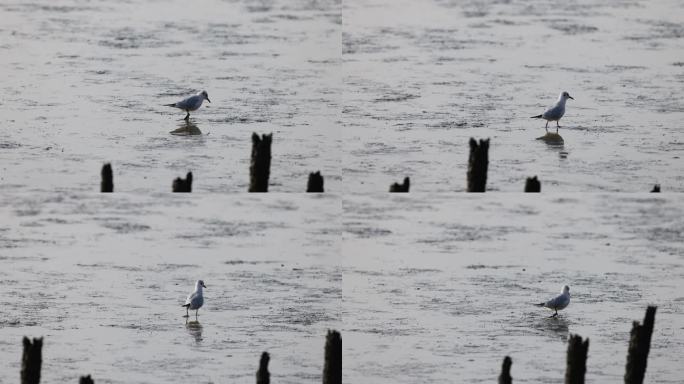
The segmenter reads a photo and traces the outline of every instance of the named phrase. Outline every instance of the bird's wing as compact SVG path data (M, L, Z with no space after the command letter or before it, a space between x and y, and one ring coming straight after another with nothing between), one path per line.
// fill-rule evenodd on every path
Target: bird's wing
M560 119L562 116L564 111L562 106L558 104L548 108L541 116L545 119L552 119L550 120Z
M197 295L197 292L192 292L187 298L184 305L190 305L194 299Z
M555 297L547 302L546 305L546 306L550 308L554 308L562 306L563 301L564 303L565 296L561 295Z
M199 100L201 100L199 95L194 95L176 103L175 102L175 107L182 109L193 109Z

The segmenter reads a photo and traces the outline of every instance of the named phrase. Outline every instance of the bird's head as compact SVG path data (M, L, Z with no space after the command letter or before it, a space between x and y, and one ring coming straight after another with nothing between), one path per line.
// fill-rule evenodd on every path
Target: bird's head
M561 98L566 100L569 99L573 99L574 101L574 98L570 96L568 92L565 91L561 93Z
M562 293L565 294L569 293L570 289L569 286L565 285L562 290Z
M201 286L202 287L207 288L203 280L198 280L197 282L197 286Z
M201 93L201 94L205 100L206 100L211 103L211 102L208 97L208 93L207 92L203 90Z

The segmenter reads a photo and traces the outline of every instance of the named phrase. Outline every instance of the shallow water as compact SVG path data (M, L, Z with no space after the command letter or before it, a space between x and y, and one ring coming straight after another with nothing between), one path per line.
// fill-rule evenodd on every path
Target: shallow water
M343 2L343 70L344 74L343 127L344 150L343 173L346 190L353 192L381 192L406 176L412 177L412 191L464 191L469 138L491 138L488 190L523 191L525 177L539 176L544 191L611 191L646 192L657 182L667 191L684 191L684 102L680 96L684 81L684 14L680 1L555 2L525 1L466 1L352 0ZM549 146L535 139L544 134L544 121L528 118L541 113L565 90L576 99L569 101L559 132L565 141L563 146Z
M494 382L499 374L504 356L509 355L513 358L512 375L515 382L563 383L568 334L577 334L590 339L586 379L591 382L617 383L623 380L630 329L634 320L642 321L648 304L658 306L646 377L646 382L681 383L680 367L684 349L684 298L680 287L684 277L684 221L684 198L680 196L627 195L500 195L496 198L468 195L456 199L451 195L391 196L377 194L370 196L353 195L344 197L343 239L343 333L345 337L345 383ZM564 284L571 286L571 304L556 318L549 318L551 312L532 305L557 295Z
M329 190L339 189L340 59L341 18L339 1L211 1L194 6L182 1L83 2L79 1L3 2L0 6L0 72L5 76L1 85L2 133L0 140L0 188L11 191L60 190L97 191L101 164L112 161L117 191L153 192L170 191L172 179L193 170L196 191L234 192L247 190L251 132L274 133L271 191L304 192L309 172L321 170ZM184 112L164 106L202 89L207 89L211 101L191 115L191 122L203 135L180 137L169 132L185 127Z
M326 330L341 328L341 273L338 260L340 236L340 205L336 196L287 196L279 195L194 197L190 199L169 194L147 197L120 194L115 200L107 196L76 194L49 196L42 194L4 194L0 198L0 286L3 290L0 299L0 359L4 380L17 382L19 378L23 336L44 337L42 378L45 383L75 382L80 375L91 374L97 383L253 382L262 350L271 353L269 368L274 381L285 383L320 382ZM186 323L183 302L198 278L206 282L204 307Z

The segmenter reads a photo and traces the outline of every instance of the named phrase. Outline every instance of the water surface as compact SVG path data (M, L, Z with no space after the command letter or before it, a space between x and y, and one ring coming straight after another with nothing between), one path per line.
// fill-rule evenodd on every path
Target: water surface
M351 195L344 198L343 239L343 311L345 343L345 383L495 382L506 354L513 358L512 376L516 382L563 383L568 334L578 334L590 340L586 379L591 382L622 383L630 331L634 320L642 321L648 305L658 305L646 376L646 382L681 383L682 376L679 367L684 351L684 295L680 289L684 280L684 220L684 200L681 196L564 194L556 196L533 195L463 196L455 200L452 195L391 196L377 194L369 196ZM549 318L552 312L532 305L557 295L565 283L571 287L571 304L556 318Z
M80 375L91 374L97 383L253 382L262 350L271 353L270 371L274 381L285 383L321 382L325 336L328 329L341 329L341 274L338 258L340 250L340 206L335 195L269 195L192 197L168 194L149 197L128 194L110 195L67 194L4 194L0 198L0 307L0 366L8 382L19 380L23 336L44 337L42 378L46 383L75 382ZM182 305L198 278L206 281L205 305L187 321Z

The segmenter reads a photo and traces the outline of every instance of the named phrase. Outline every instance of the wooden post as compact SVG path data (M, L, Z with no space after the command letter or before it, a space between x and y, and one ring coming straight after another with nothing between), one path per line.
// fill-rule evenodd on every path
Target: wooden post
M21 373L21 384L40 384L40 379L42 360L42 346L43 338L34 338L32 343L27 337L23 337L23 349Z
M498 384L512 384L512 378L510 374L510 370L512 365L512 361L510 357L506 355L503 362L501 374L498 379Z
M485 192L486 188L488 161L488 157L489 139L486 140L480 139L479 144L475 139L471 138L469 142L470 150L469 161L467 175L467 192Z
M537 176L533 176L535 177L525 179L526 180L524 192L541 192L541 184L537 178Z
M185 180L179 177L174 180L172 186L172 192L189 193L192 191L192 183L193 177L192 172L188 172Z
M644 378L647 366L647 360L650 348L650 343L654 326L656 306L648 306L642 326L636 321L633 322L633 326L630 335L630 340L627 359L626 370L624 381L627 384L642 384Z
M309 174L306 193L324 193L324 180L319 170L317 172Z
M567 363L565 377L565 384L583 384L584 382L586 370L586 362L589 345L589 341L588 337L584 342L580 335L570 335L568 340Z
M325 360L323 374L323 384L342 384L342 342L340 332L333 330L328 330L325 347Z
M268 371L268 365L270 358L269 354L267 352L263 352L260 359L260 363L258 371L256 373L256 384L270 384L270 374Z
M396 183L396 182L391 185L389 191L390 192L405 192L405 193L409 192L410 185L410 181L409 177L405 177L403 183L403 184Z
M113 192L113 175L112 168L110 163L106 163L102 168L101 173L101 193L109 193Z
M79 384L94 384L94 382L90 375L86 375L88 376L81 376L79 382Z
M268 192L268 183L270 172L271 152L272 134L266 135L265 133L261 138L255 133L252 134L252 147L250 169L250 179L249 192Z
M650 192L653 193L659 193L661 192L660 188L660 184L655 184L653 188Z

